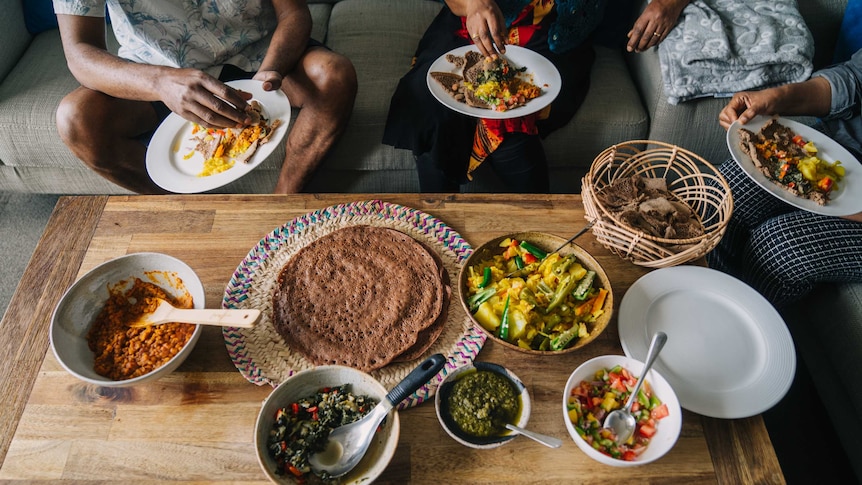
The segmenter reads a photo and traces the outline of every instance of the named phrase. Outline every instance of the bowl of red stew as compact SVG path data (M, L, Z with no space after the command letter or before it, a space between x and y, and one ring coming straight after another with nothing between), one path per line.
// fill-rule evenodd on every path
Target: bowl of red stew
M653 368L646 374L644 383L631 409L637 421L635 434L627 442L618 444L612 431L603 428L604 420L610 412L625 405L637 380L642 377L643 362L622 355L605 355L588 360L573 371L566 384L562 400L562 413L567 430L578 447L592 459L611 466L624 467L642 465L659 459L674 447L681 430L682 416L678 398L669 383Z

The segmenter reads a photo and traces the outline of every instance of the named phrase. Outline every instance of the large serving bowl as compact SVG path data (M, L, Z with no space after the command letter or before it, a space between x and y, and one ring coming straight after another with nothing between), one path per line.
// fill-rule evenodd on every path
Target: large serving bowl
M355 395L367 395L379 402L385 398L387 391L380 383L368 374L350 367L332 365L316 367L296 373L277 386L264 402L256 420L254 440L258 461L265 474L272 482L289 485L296 485L292 476L279 475L275 473L277 466L275 461L269 453L267 447L268 438L275 422L277 411L303 398L313 395L322 388L349 384L351 393ZM400 428L398 413L393 411L387 417L377 431L365 455L353 470L341 478L340 485L371 483L385 470L394 454L398 443Z
M205 308L205 294L202 282L192 269L179 259L160 253L134 253L110 260L95 267L79 279L66 291L54 311L50 326L50 341L55 357L64 369L74 376L88 383L105 387L127 387L155 380L175 370L191 353L202 331L202 327L197 325L188 341L178 353L164 364L144 375L124 380L114 380L97 374L94 369L94 355L88 346L87 337L88 330L108 299L110 287L133 281L136 277L155 284L174 297L191 296L195 308Z
M643 362L622 355L604 355L588 360L574 370L570 376L563 391L562 408L563 419L569 434L579 448L592 459L604 464L617 467L628 467L646 464L657 460L666 454L675 444L681 431L682 417L679 401L671 386L653 367L646 376L655 396L668 406L669 415L657 422L656 432L644 452L633 461L629 461L613 458L596 450L579 435L569 417L567 402L573 388L583 381L593 380L596 373L602 369L609 369L619 365L625 368L635 376L642 377Z
M511 423L522 428L526 428L531 412L531 400L527 389L517 376L509 370L499 365L485 362L475 362L471 365L464 366L447 376L438 389L435 399L436 414L441 425L448 435L458 442L468 447L480 449L487 449L499 447L511 441L516 435L510 432L498 436L484 437L473 436L462 431L452 418L450 411L449 399L453 386L457 381L470 373L480 371L490 371L502 376L510 382L518 394L520 405L520 411L515 422Z
M613 312L613 293L610 281L605 271L596 259L581 247L574 243L568 244L558 252L562 256L574 254L583 267L596 272L595 286L604 288L608 291L603 308L604 312L593 322L588 324L589 334L585 337L580 338L566 348L556 351L527 349L500 338L493 332L484 328L470 310L468 302L469 294L468 287L469 269L481 262L503 253L504 249L500 247L500 243L508 238L520 241L527 241L546 252L552 252L565 243L566 239L552 234L540 232L520 232L500 236L490 240L477 247L464 263L459 275L459 292L461 304L464 310L476 327L480 329L492 340L505 347L529 354L546 355L557 355L574 351L585 346L594 340L604 331L611 319Z

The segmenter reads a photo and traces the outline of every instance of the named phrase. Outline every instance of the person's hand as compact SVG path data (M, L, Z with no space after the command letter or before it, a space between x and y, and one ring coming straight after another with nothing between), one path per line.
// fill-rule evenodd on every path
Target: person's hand
M502 13L494 0L472 0L467 4L466 27L469 35L476 46L484 56L489 57L505 53L505 46L507 35L507 30Z
M659 44L670 32L674 28L681 13L690 0L652 0L636 20L628 34L627 51L639 53Z
M774 88L761 91L748 91L736 93L722 110L719 114L719 123L726 131L734 121L739 120L740 124L745 124L757 115L772 115L777 114L778 92Z
M164 93L162 100L173 112L188 120L209 128L243 127L251 121L244 111L252 95L236 89L201 71L193 69L173 69L166 75L160 77L159 92Z
M276 70L261 70L254 75L253 79L262 82L264 91L273 91L279 89L283 80L284 76Z

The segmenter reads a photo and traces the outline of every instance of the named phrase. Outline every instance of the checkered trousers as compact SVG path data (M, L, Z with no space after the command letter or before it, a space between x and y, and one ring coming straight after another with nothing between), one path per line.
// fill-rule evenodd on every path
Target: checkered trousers
M726 232L716 249L706 256L709 266L732 275L748 283L776 306L781 306L803 296L819 283L862 282L862 223L835 217L820 215L798 209L774 197L751 180L732 159L718 167L730 186L734 199L734 210Z

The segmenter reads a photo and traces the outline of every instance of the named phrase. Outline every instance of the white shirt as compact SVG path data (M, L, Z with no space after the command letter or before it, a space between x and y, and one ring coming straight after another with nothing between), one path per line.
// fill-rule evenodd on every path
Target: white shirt
M104 17L106 4L115 35L120 45L118 56L135 62L157 65L194 68L217 74L223 64L232 64L246 71L253 72L259 69L277 22L272 4L266 0L52 0L56 14Z

